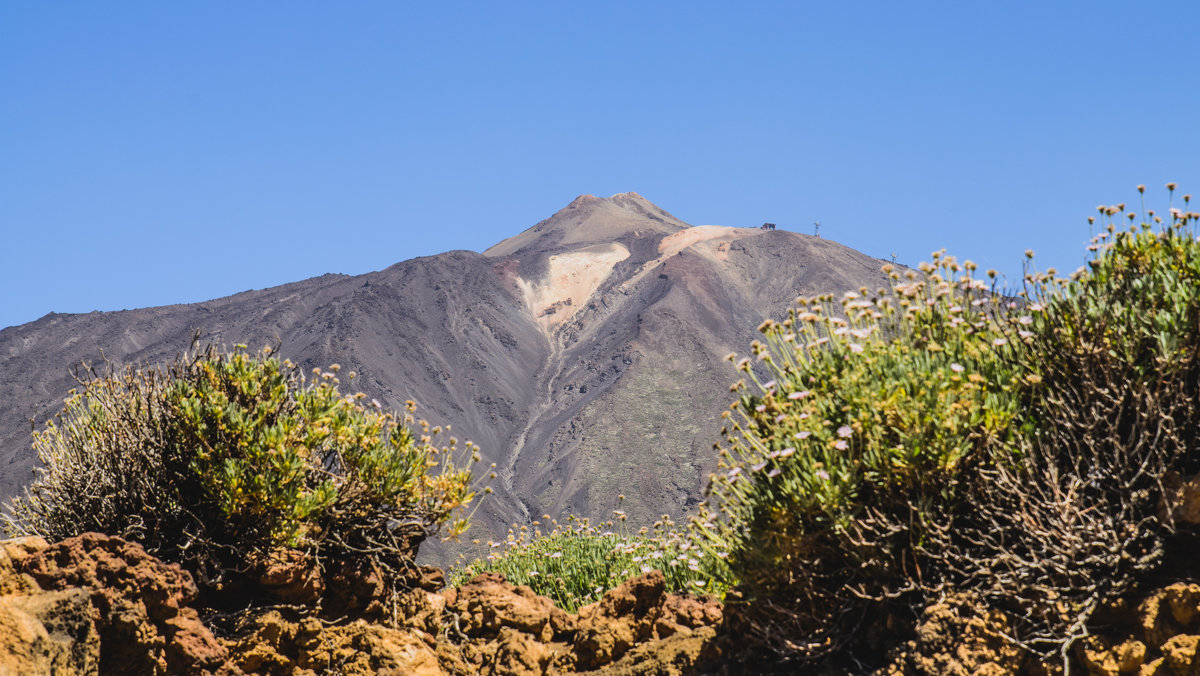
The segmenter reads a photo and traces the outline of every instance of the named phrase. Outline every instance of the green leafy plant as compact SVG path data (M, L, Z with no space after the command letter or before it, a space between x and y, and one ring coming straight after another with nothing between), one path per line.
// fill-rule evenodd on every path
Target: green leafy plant
M1020 377L1007 357L1021 340L1008 312L1010 300L990 291L990 285L974 276L976 266L936 252L933 263L903 274L887 265L893 289L847 293L837 305L830 296L801 300L783 322L767 321L759 328L764 337L737 365L748 377L733 388L743 394L730 413L719 468L709 484L712 498L694 524L701 542L729 548L731 580L757 616L748 620L757 634L767 628L805 637L805 643L784 649L789 655L816 658L838 650L855 635L870 605L906 598L923 586L938 583L923 572L921 559L931 532L960 494L963 466L1016 450L1018 398L1011 393Z
M1099 208L1106 229L1091 242L1088 264L1069 279L1048 284L1045 275L1030 275L1026 283L1031 303L1046 308L1032 325L1028 349L1016 355L1019 366L1036 385L1024 391L1021 416L1033 430L1027 450L1016 462L999 464L974 479L967 509L939 537L949 544L940 563L952 570L961 587L975 590L993 606L1007 611L1025 646L1046 656L1057 652L1066 661L1072 642L1088 634L1088 621L1101 603L1117 596L1160 566L1176 533L1171 505L1171 483L1200 470L1200 247L1193 225L1200 215L1185 210L1191 198L1184 195L1185 209L1168 209L1169 222L1142 207L1142 222L1122 204Z
M456 570L450 582L458 586L482 572L500 572L513 584L529 585L534 592L552 598L558 606L569 612L599 600L605 593L631 577L657 570L663 572L667 591L722 596L725 590L723 583L724 554L716 555L701 550L685 531L679 528L665 516L652 526L632 535L623 531L624 514L618 509L613 520L594 526L586 519L571 518L567 524L552 523L554 529L543 535L535 521L534 530L514 527L503 542L489 542L487 554Z
M453 512L473 500L470 466L478 457L468 442L464 461L453 438L442 448L434 442L441 430L413 418L414 404L399 416L358 394L340 395L337 365L306 382L297 367L266 350L250 354L242 345L227 353L212 346L190 352L164 367L99 374L89 369L77 374L81 387L66 400L64 410L33 437L43 467L24 497L11 502L7 516L8 531L41 535L56 540L92 530L137 539L156 555L185 564L212 585L281 549L299 550L315 561L366 561L381 570L397 573L410 566L421 541L445 528L454 535L466 528L466 519L450 520Z
M729 550L731 596L726 615L735 631L772 660L814 660L849 654L873 629L910 625L928 600L950 590L969 590L1012 617L1022 646L1039 653L1067 655L1098 604L1157 566L1173 524L1162 508L1171 476L1196 471L1200 391L1200 247L1190 226L1200 215L1172 208L1169 224L1146 210L1144 223L1123 231L1113 223L1094 241L1090 263L1068 279L1053 272L1027 275L1025 290L1007 297L974 276L974 266L937 253L933 263L901 275L888 266L893 288L849 293L836 306L830 297L802 300L783 322L765 321L751 356L738 362L747 379L733 386L742 396L729 415L718 473L710 479L711 497L692 526L699 542ZM1100 209L1109 220L1125 213L1124 204Z

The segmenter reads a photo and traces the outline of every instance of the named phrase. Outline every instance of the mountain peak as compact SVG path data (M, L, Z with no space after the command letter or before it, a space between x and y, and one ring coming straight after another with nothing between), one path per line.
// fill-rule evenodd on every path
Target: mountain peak
M636 203L654 206L651 202L636 192L632 191L617 193L608 198L609 200L619 204L626 203Z
M583 194L578 196L567 205L566 209L576 209L580 208L603 201L603 199L591 194Z
M665 214L666 212L636 192L630 191L615 194L607 198L601 198L591 194L583 194L578 196L567 205L564 209L574 210L605 205L612 205L624 209L638 211L660 212Z
M691 226L635 192L622 192L603 199L591 194L579 195L556 213L520 234L502 241L483 252L488 256L505 256L529 249L544 251L572 246L614 242L631 236L668 235Z

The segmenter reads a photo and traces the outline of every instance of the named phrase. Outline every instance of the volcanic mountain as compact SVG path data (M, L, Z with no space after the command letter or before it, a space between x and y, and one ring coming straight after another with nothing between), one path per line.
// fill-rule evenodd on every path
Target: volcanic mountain
M308 369L337 363L358 375L353 387L393 408L415 399L421 416L479 444L486 465L495 462L498 476L476 516L475 538L502 535L508 524L571 514L607 518L623 493L630 526L649 523L664 513L680 519L696 505L715 460L714 446L737 372L722 358L731 351L745 352L763 318L781 318L796 296L886 285L881 261L827 240L782 230L688 225L634 192L603 199L586 194L533 227L482 252L456 251L401 262L380 271L357 276L329 275L196 304L74 315L50 314L32 323L0 330L0 495L16 495L32 477L36 462L29 445L30 421L50 418L74 383L68 369L80 361L149 364L166 361L187 348L197 329L209 340L257 346L279 342L280 353Z

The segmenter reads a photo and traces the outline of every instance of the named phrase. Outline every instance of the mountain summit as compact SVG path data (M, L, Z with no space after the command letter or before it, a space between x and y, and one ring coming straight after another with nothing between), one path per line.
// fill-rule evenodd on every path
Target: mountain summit
M257 345L280 342L280 352L307 369L336 363L359 374L352 386L394 408L415 399L422 416L480 444L486 464L496 462L498 477L476 518L482 537L501 535L509 524L570 513L604 519L625 495L623 507L635 528L665 513L679 519L695 506L716 459L712 450L737 372L721 358L731 351L745 352L764 317L782 318L795 296L886 285L882 262L828 240L781 230L688 225L632 191L603 198L583 194L549 218L481 253L458 251L405 261L380 271L357 276L330 275L200 303L109 313L50 316L0 332L0 491L12 495L30 480L35 462L29 447L29 419L44 421L56 411L73 382L67 368L82 361L144 364L164 361L185 349L197 328L210 340Z
M516 255L533 248L544 253L554 248L600 242L612 242L656 234L670 234L689 226L635 192L617 193L607 199L588 194L579 196L558 212L518 235L500 242L485 251L483 255L495 257Z

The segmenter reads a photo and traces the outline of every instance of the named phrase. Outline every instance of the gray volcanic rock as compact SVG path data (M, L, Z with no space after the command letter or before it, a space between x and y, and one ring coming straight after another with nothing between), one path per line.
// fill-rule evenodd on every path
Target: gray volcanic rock
M731 351L745 352L764 317L782 318L795 296L887 285L881 261L827 240L785 231L688 225L633 192L604 199L583 195L548 219L482 253L458 251L401 262L381 271L358 276L330 275L197 304L78 315L50 314L32 323L0 330L0 495L14 495L31 480L36 461L29 447L30 419L41 422L56 413L73 382L68 368L80 361L149 364L165 361L187 348L196 329L212 340L256 346L278 342L281 353L308 369L338 363L359 376L350 386L394 408L415 399L422 417L480 445L486 465L495 461L499 477L476 516L478 538L502 535L508 524L570 513L607 518L622 493L634 528L667 513L678 520L696 505L716 456L712 450L737 372L721 359Z

